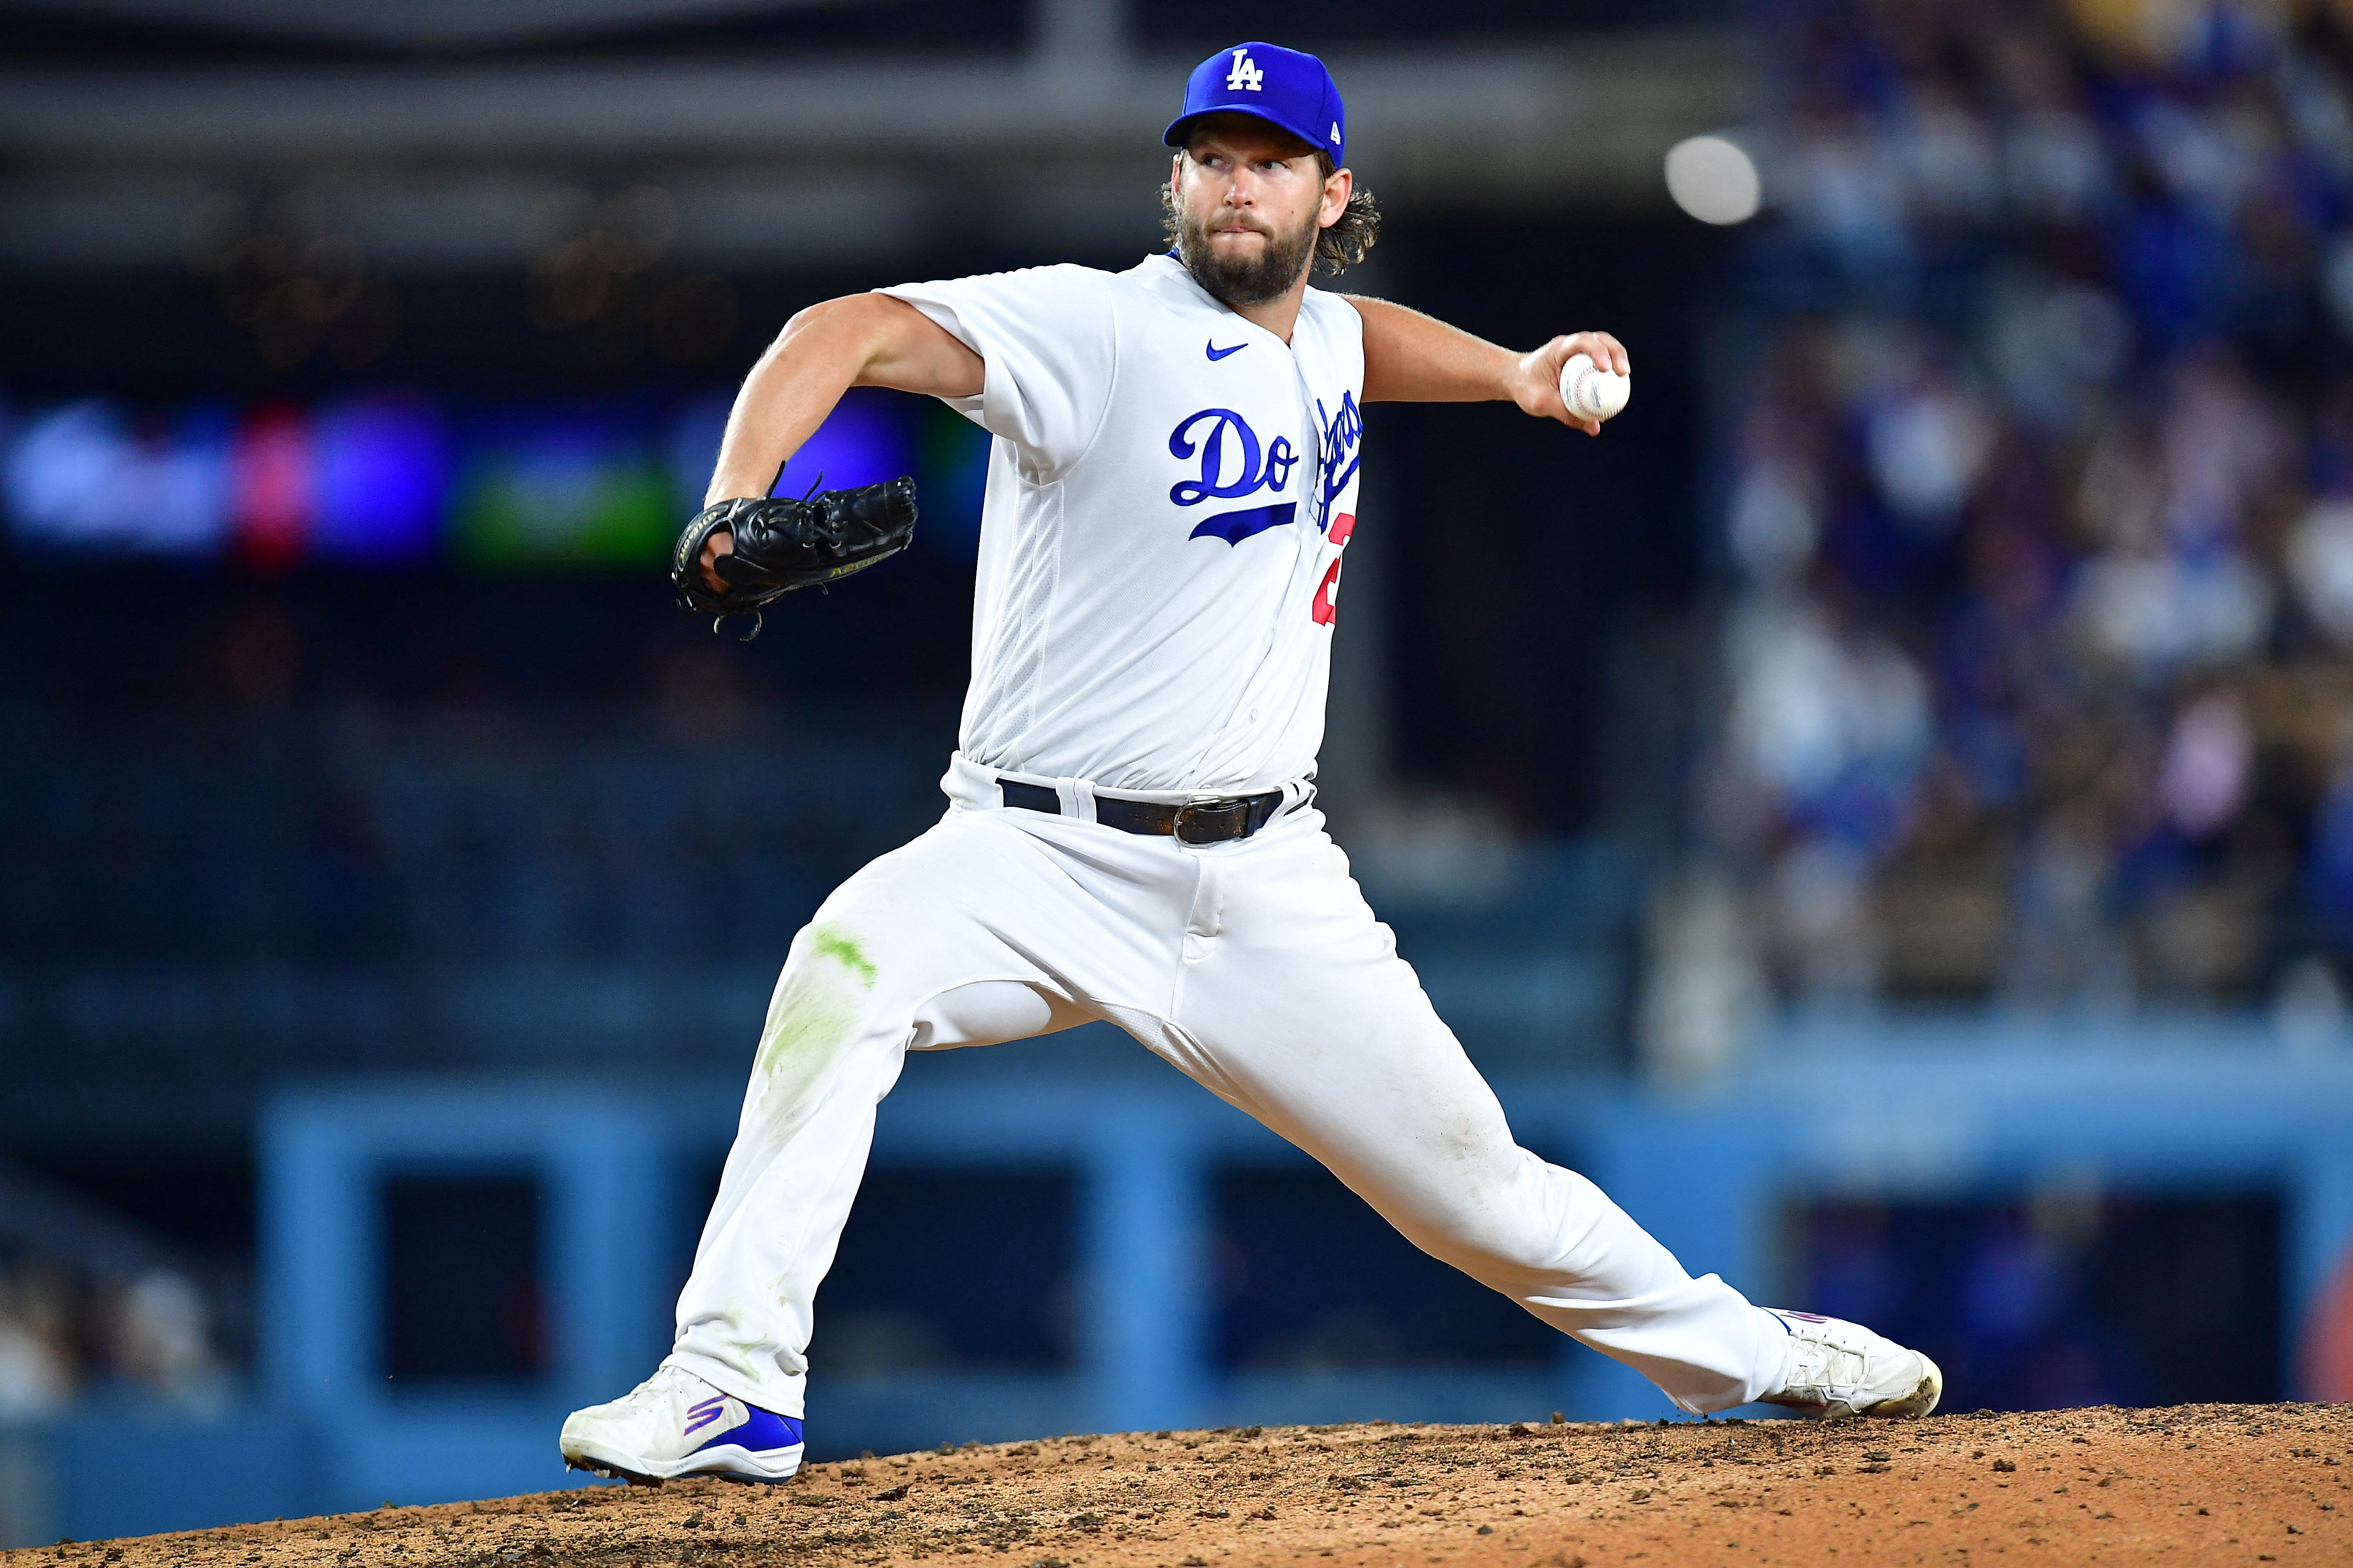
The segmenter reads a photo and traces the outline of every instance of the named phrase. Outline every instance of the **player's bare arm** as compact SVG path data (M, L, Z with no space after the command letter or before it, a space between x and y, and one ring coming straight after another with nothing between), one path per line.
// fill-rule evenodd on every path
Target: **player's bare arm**
M880 386L933 396L967 397L982 391L985 366L981 357L907 302L883 295L865 294L833 299L796 313L747 376L733 406L704 504L765 494L783 464L818 428L850 386ZM712 569L716 559L733 550L732 535L714 531L703 545L701 566L713 593L727 591Z
M1584 331L1559 336L1528 353L1517 353L1407 307L1368 297L1345 296L1364 319L1365 402L1436 402L1512 401L1530 416L1555 419L1597 436L1602 421L1580 417L1565 405L1558 384L1563 365L1576 353L1588 353L1599 366L1630 375L1631 365L1624 347L1608 332Z

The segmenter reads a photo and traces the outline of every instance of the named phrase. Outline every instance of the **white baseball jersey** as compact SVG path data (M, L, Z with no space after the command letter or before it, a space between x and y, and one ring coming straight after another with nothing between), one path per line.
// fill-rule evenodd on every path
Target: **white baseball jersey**
M992 433L961 753L982 766L1134 792L1257 792L1308 773L1321 742L1340 558L1355 522L1363 369L1362 318L1345 300L1309 289L1290 344L1218 303L1172 256L1156 256L1121 274L1067 265L892 288L986 361L983 393L949 404Z

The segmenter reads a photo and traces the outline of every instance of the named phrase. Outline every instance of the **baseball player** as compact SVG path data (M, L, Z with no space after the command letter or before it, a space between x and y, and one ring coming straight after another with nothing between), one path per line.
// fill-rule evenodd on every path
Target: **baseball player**
M768 1010L736 1136L677 1312L674 1350L635 1392L570 1416L560 1447L572 1466L646 1481L697 1473L778 1481L799 1466L813 1302L860 1184L877 1111L912 1051L988 1045L1103 1019L1316 1158L1418 1246L1651 1380L1693 1414L1769 1400L1817 1415L1925 1415L1942 1382L1928 1359L1853 1323L1757 1307L1713 1274L1695 1279L1589 1181L1518 1147L1501 1108L1367 906L1315 807L1314 782L1341 566L1356 521L1364 402L1497 400L1599 434L1564 406L1556 378L1576 352L1624 374L1627 352L1606 332L1577 332L1517 354L1397 305L1307 288L1310 268L1360 258L1377 216L1345 163L1346 121L1338 89L1317 58L1255 41L1221 51L1194 71L1168 131L1171 251L1114 274L1069 265L897 287L816 305L795 317L744 382L723 441L704 522L751 514L785 460L854 384L934 395L991 432L969 682L941 822L841 885L794 940ZM752 536L699 525L677 563L724 605Z

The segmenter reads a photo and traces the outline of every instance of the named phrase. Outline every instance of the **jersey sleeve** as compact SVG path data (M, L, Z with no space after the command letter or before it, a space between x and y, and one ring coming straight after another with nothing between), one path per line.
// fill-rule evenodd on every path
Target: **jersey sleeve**
M906 300L978 354L985 363L984 389L978 397L943 400L1018 449L1025 469L1040 474L1059 472L1086 450L1100 426L1111 397L1117 354L1116 327L1108 276L1090 268L1064 265L892 287L877 291Z

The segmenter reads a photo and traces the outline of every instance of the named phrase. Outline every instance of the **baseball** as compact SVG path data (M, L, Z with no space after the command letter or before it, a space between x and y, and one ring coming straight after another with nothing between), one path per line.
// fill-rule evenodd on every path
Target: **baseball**
M1588 419L1607 420L1625 408L1630 391L1630 376L1598 368L1589 354L1580 353L1571 355L1564 364L1560 377L1560 390L1565 404L1572 414Z

